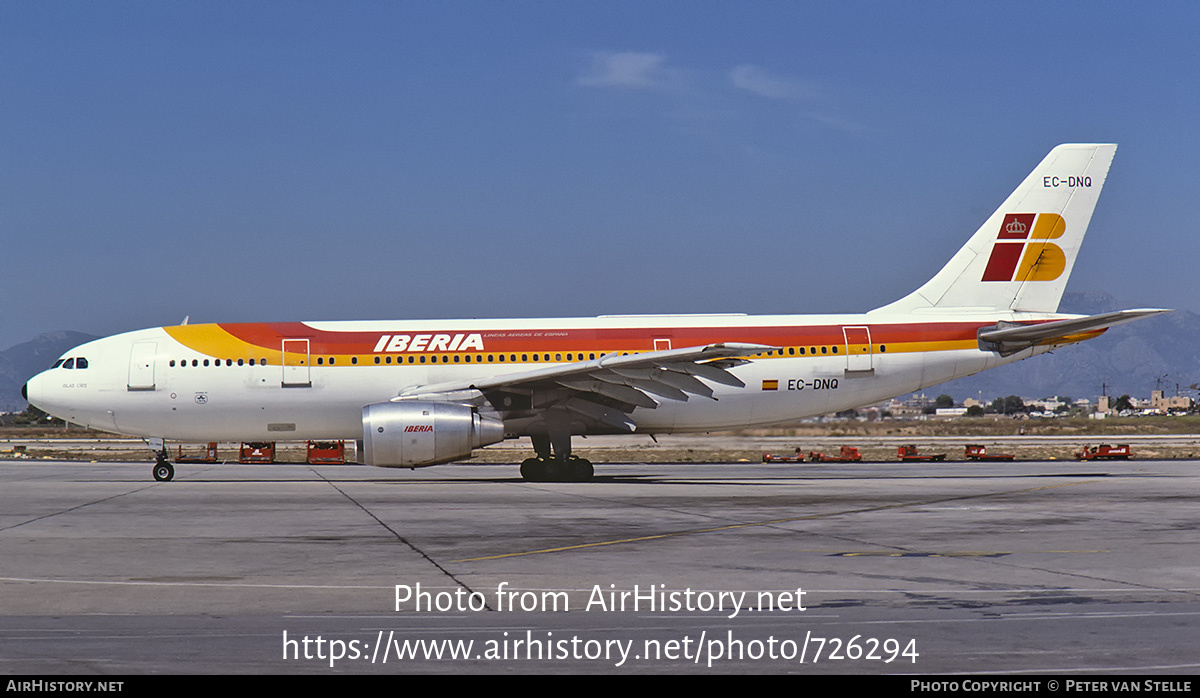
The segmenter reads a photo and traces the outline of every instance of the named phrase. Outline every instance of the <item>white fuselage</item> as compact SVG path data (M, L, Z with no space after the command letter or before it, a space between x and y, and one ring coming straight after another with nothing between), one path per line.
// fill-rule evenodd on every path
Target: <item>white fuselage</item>
M978 347L976 331L1002 321L1037 321L1074 316L1024 313L936 311L918 314L880 313L807 316L644 316L560 319L190 325L140 330L93 341L68 352L63 359L86 358L87 368L56 367L38 374L27 384L29 402L55 416L100 430L180 441L361 439L363 406L388 401L417 386L474 380L619 353L633 353L725 342L755 343L779 348L728 369L746 385L739 387L711 383L714 400L693 395L687 400L658 399L658 408L638 407L631 416L640 433L661 433L715 430L774 424L861 406L1048 351L1053 345L1037 346L1006 357ZM524 434L522 421L505 422L509 437Z

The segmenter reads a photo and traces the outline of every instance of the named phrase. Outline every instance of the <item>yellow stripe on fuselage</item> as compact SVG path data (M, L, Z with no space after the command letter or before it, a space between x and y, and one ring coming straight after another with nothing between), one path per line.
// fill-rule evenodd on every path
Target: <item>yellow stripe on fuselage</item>
M281 360L281 350L272 350L246 342L234 336L216 324L198 324L167 327L163 328L170 336L184 346L199 353L218 359L266 359L273 364L279 364Z
M163 328L171 337L187 348L210 357L221 359L255 358L266 359L273 364L281 363L282 350L267 348L247 342L233 335L215 323L167 327ZM850 345L852 355L861 355L857 350L879 356L890 354L967 350L979 347L976 340L959 340L896 342L880 345ZM329 367L374 366L373 357L378 354L314 354L311 365L316 366L315 358L322 357L327 361L332 358L337 362ZM549 353L528 349L522 352L469 352L473 356L463 363L483 363L483 357L489 354L520 355L539 354L539 360L511 360L492 364L551 363L571 363L549 360ZM779 352L753 356L757 360L784 358L830 358L844 354L838 353L806 354L792 353L785 347L781 357ZM431 364L444 364L441 353L423 353L413 356L423 356ZM302 354L289 353L290 364L310 358ZM1054 340L1058 342L1082 341L1087 335ZM403 357L409 354L398 354L397 363L409 364ZM586 352L574 351L569 353L582 357ZM592 350L598 356L609 352ZM561 355L565 353L559 347L554 353ZM353 363L351 358L357 358L359 362ZM467 357L461 353L455 353L460 357Z

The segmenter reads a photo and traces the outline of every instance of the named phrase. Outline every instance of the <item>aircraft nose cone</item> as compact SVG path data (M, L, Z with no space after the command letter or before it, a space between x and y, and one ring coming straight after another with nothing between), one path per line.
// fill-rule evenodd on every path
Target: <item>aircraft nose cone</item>
M23 385L21 391L21 395L26 401L40 409L45 409L42 405L37 403L42 401L43 396L42 394L41 381L37 375L28 379Z

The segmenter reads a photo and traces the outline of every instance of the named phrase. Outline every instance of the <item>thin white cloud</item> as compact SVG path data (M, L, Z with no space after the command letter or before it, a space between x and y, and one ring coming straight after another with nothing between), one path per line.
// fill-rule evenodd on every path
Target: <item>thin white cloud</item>
M673 72L665 66L666 56L656 53L626 51L628 52L596 52L592 54L590 64L578 78L577 83L585 86L648 89L664 87L673 82Z
M792 102L811 101L821 97L820 91L813 85L796 79L774 75L757 66L749 64L742 64L729 71L729 79L734 87L769 99Z
M640 90L655 93L667 109L665 116L684 125L688 131L698 133L711 132L721 123L731 124L762 105L750 103L745 94L779 103L797 117L825 128L847 132L859 131L862 127L842 117L818 83L771 72L759 66L747 63L719 71L696 71L670 65L665 54L654 52L622 51L598 51L590 54L590 61L575 79L578 86Z

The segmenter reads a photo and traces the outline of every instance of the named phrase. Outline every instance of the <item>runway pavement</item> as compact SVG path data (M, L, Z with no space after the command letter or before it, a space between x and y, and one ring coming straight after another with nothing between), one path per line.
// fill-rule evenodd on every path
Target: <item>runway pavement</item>
M175 482L154 483L146 463L0 462L0 671L22 674L524 672L704 672L1069 674L1192 674L1200 669L1200 463L1189 461L799 465L601 465L592 484L529 484L509 465L451 465L406 472L358 466L180 465Z

